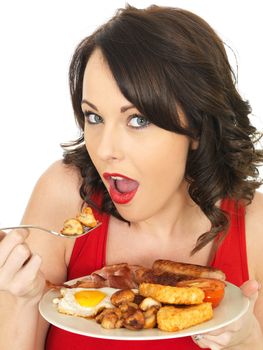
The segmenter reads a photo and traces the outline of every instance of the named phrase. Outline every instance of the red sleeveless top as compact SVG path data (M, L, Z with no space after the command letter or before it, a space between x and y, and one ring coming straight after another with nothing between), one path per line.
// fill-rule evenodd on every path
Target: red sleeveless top
M163 349L170 350L196 350L201 349L193 342L191 337L149 341L125 341L101 339L83 336L68 332L51 325L47 337L46 346L45 350L107 350L111 348L115 350L126 350L151 348L155 350L159 350ZM243 206L236 207L235 202L230 200L224 200L221 205L221 208L228 213L230 220L230 225L228 234L218 249L214 259L211 265L220 269L225 272L227 281L239 286L248 279L248 271L246 249L244 210ZM105 214L95 213L97 219L103 223L100 227L89 234L77 239L74 246L68 269L68 280L74 279L92 273L92 272L105 266L106 256L106 246L109 216Z

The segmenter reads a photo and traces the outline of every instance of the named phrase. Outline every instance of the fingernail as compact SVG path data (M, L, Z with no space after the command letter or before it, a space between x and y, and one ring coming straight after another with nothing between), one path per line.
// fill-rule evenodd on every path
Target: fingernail
M38 261L42 261L42 259L40 255L36 254L34 254L34 258Z
M35 255L32 255L31 260L35 266L40 266L42 262L42 258L37 254L33 254Z
M200 341L203 337L203 335L199 334L195 335L193 335L193 338L196 342Z
M26 228L20 228L18 229L14 229L14 231L22 233L24 235L28 234L29 232L30 231Z
M262 286L261 287L261 283L257 281L258 285L258 290L260 290Z
M10 231L10 233L13 232L17 232L20 236L23 240L24 239L27 238L29 234L29 230L24 228L20 229L15 229L12 231Z

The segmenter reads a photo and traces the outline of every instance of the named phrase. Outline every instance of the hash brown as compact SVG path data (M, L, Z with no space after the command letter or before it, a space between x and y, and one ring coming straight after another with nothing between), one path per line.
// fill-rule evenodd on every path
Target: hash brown
M182 304L186 305L201 304L206 294L199 288L195 287L186 287L166 286L158 284L145 283L141 283L139 287L139 294L145 297L150 297L162 303L171 304Z
M174 332L182 330L193 326L209 320L213 317L213 312L211 303L207 302L201 304L192 306L187 306L183 308L174 306L165 306L159 309L157 313L157 320L158 328L164 331Z

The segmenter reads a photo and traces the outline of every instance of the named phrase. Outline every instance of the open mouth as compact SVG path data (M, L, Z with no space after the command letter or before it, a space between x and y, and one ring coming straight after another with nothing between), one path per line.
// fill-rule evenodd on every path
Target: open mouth
M135 195L138 189L139 185L137 181L122 175L118 174L114 174L104 173L103 176L108 182L109 184L109 192L111 197L113 201L119 204L125 204L131 201Z

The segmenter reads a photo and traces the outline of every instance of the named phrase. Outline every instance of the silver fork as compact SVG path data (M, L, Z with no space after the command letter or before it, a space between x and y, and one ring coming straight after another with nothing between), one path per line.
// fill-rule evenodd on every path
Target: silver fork
M69 235L58 232L44 228L44 227L36 225L20 225L16 226L4 227L0 228L0 232L2 229L2 231L12 229L31 229L29 228L41 230L54 235L62 237L72 238L81 237L89 233L101 225L101 222L97 222L97 225L94 227L84 227L84 232L81 234L71 234Z

